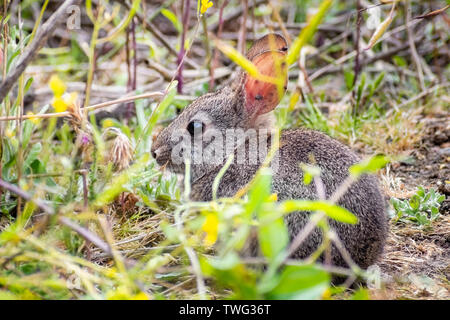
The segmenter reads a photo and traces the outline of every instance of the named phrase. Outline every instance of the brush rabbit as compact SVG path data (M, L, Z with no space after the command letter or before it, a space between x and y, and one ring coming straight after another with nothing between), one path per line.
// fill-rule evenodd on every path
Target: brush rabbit
M167 127L158 135L150 150L159 165L166 165L169 170L181 174L185 174L185 157L190 158L191 168L191 199L198 201L208 201L212 199L212 182L232 152L236 156L222 178L216 195L225 197L232 196L250 181L264 160L271 143L271 137L258 134L273 127L273 116L271 112L281 100L280 85L260 81L242 71L232 85L226 86L214 93L205 94L194 101ZM309 163L312 155L316 164L321 170L320 174L327 199L347 177L349 167L361 160L350 148L320 132L304 129L282 130L280 140L280 147L272 163L273 175L272 192L277 193L279 200L294 199L318 199L317 193L314 183L307 185L303 184L303 173L299 163ZM355 225L344 224L330 219L330 224L334 229L354 261L363 269L375 263L382 252L387 232L387 218L385 214L385 201L375 177L370 175L363 175L340 199L337 203L356 215L360 221ZM275 34L269 34L256 41L247 54L247 58L254 64L261 74L273 77L283 75L287 84L287 69L285 64L278 61L286 55L288 45L282 36ZM307 258L321 243L321 231L316 228L291 257L297 259ZM285 217L291 242L308 221L310 215L306 212L293 212ZM332 245L331 252L331 264L338 266L347 266L339 251ZM238 141L232 149L224 146L233 130ZM215 154L211 150L211 145L215 145ZM245 160L239 162L239 153Z

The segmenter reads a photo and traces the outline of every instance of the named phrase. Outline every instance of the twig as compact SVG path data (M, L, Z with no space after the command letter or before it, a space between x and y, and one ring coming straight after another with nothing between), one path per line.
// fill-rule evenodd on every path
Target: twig
M353 115L355 116L358 110L356 110L357 106L358 105L354 102L356 99L356 88L355 86L357 82L361 69L360 60L360 46L361 26L362 18L361 1L359 0L357 2L357 8L358 12L357 16L356 29L355 50L356 52L355 59L354 72L352 98L353 96Z
M52 34L55 29L55 26L66 13L68 7L75 4L81 0L67 0L58 8L42 26L39 31L36 35L32 43L28 46L19 60L17 64L15 69L5 78L0 87L0 102L2 102L17 80L20 76L25 70L27 66L32 60L37 53L45 44L50 35Z
M340 71L343 67L338 66L356 56L356 51L353 51L336 60L334 64L329 64L322 68L315 71L309 76L310 80L314 80L326 74L332 73ZM407 43L384 52L381 52L370 58L365 60L361 63L361 67L369 65L379 60L386 59L404 50L408 49L409 45ZM418 43L423 40L423 36L415 40L415 43Z
M449 7L450 9L450 5L448 5L443 8L430 12L426 14L414 17L414 21L416 19L428 19L436 16L440 14L445 12Z
M240 53L244 54L246 50L246 33L247 27L248 7L248 0L244 0L243 7L243 12L240 29L239 32L238 43L237 48Z
M214 47L213 62L211 68L210 89L211 90L215 89L214 88L215 84L214 72L217 67L218 63L219 54L217 47ZM228 4L229 0L224 0L222 6L220 7L219 14L219 28L217 33L217 37L220 41L222 37L223 23L223 12L226 5Z
M350 175L349 175L334 192L329 199L332 203L335 203L339 201L339 200L347 191L352 185L355 181L355 179Z
M126 43L127 47L127 57L128 81L128 85L127 87L128 91L135 91L137 85L136 81L137 73L137 50L136 35L135 20L133 17L131 24L131 31L127 29L127 39ZM131 117L133 111L135 106L135 102L131 102L126 104L126 113L127 119ZM133 54L132 71L130 70L131 58L130 56L129 35L131 32L131 38Z
M171 79L169 84L166 89L161 95L166 96L169 91L169 89L175 79L175 77ZM196 25L192 39L195 39L197 35L199 27L200 21L198 21ZM185 59L191 48L194 41L191 41L189 48L186 51L182 58L182 62ZM136 145L134 151L136 151L142 139L141 135L136 143ZM144 128L145 133L150 123L150 121L149 120ZM176 69L175 74L177 74L179 69L182 66L179 64ZM153 112L157 112L157 111L161 104L158 104L154 110Z
M298 233L292 241L285 256L283 260L283 264L284 263L288 260L291 255L295 253L300 246L307 238L311 233L317 225L318 221L325 217L325 214L321 211L315 219L310 219L303 229Z
M183 28L181 36L180 50L178 54L177 60L178 70L176 80L178 81L177 86L177 91L180 95L182 93L183 85L183 65L185 53L185 45L186 31L188 28L189 19L190 13L190 0L185 0L183 10L183 16L182 20Z
M229 13L225 15L223 19L224 21L228 21L233 20L241 16L243 12L243 6L238 6L238 7ZM259 6L260 5L267 2L267 0L257 0L249 4L248 9ZM215 31L219 28L220 24L220 20L219 22L211 24L208 26L208 30L211 31Z
M436 90L445 88L450 87L450 82L440 84L436 85L433 87L426 90L402 103L393 107L393 109L389 110L389 111L393 110L398 111L402 108L432 93Z
M157 39L169 52L171 54L175 56L179 56L177 52L170 43L166 40L166 36L159 31L159 29L151 22L147 20L145 15L137 11L135 15L145 28L148 31L154 35ZM195 69L199 69L200 67L198 64L188 58L185 58L185 62L191 67ZM132 8L127 1L123 0L118 0L118 2L125 6L128 10Z
M92 243L107 254L108 256L112 256L113 255L112 250L108 244L97 236L87 229L83 227L82 227L71 220L65 217L59 217L59 222L68 227L80 235L88 241Z
M80 226L71 220L65 217L58 217L58 221L62 224L68 227L79 234L84 238L95 245L103 251L110 256L112 256L112 250L108 244L96 235L85 228ZM0 179L0 187L1 187L19 196L28 201L32 202L47 214L50 215L55 215L56 213L54 209L46 204L40 199L34 199L31 195L20 188L5 181Z
M426 89L425 84L422 66L415 44L413 31L412 31L410 25L409 27L409 23L411 20L411 8L409 0L406 0L405 3L406 18L406 22L405 22L409 45L413 60L416 67L417 72L421 89L422 89L422 91Z
M279 11L279 7L275 4L272 3L272 1L269 1L269 4L273 11L274 17L278 24L289 46L291 45L292 41L290 36L284 23Z
M122 98L106 102L101 103L83 108L79 108L83 111L86 110L87 112L106 107L113 105L135 100L142 99L165 96L163 92L153 92L149 93L127 97ZM39 114L33 115L25 115L21 118L25 119L46 118L52 118L68 116L71 114L67 111L64 112L54 113ZM0 121L18 120L18 118L14 116L8 116L4 117L0 117Z
M23 198L28 201L32 201L35 205L45 212L50 215L54 215L55 213L54 209L46 204L46 203L39 199L35 199L29 194L20 188L1 179L0 180L0 187L9 191Z
M212 62L211 48L210 46L208 33L207 26L206 16L204 14L201 18L202 23L204 32L205 40L204 40L206 55L206 64L207 68L209 71L210 79L213 79L214 75L211 62ZM214 88L210 87L209 88L210 93Z

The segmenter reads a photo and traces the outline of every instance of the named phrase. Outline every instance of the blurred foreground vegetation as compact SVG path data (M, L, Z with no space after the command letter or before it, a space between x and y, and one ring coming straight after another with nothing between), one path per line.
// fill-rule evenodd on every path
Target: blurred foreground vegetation
M3 89L0 110L0 299L264 299L421 298L404 291L389 295L382 293L393 284L377 269L367 272L358 268L339 269L314 263L330 244L332 234L326 219L337 219L346 223L355 223L352 213L327 202L295 200L278 203L270 191L271 173L263 167L245 194L204 203L188 201L189 183L182 192L175 176L157 166L149 152L153 138L193 99L226 83L226 79L246 61L241 61L217 44L219 39L242 54L253 39L272 31L284 34L291 44L288 90L276 112L279 128L303 126L322 131L354 148L369 159L354 168L354 179L364 172L376 172L390 162L379 174L387 195L393 198L392 223L398 228L416 233L449 231L449 213L445 207L448 178L429 194L407 179L399 180L394 169L409 161L424 140L428 118L449 118L449 29L448 1L393 1L381 1L225 1L138 1L88 1L78 1L52 28L52 34L30 61L24 73L15 80L11 90ZM1 24L0 56L2 85L20 64L61 2L44 0L6 1L0 6ZM314 212L310 219L325 233L323 246L306 261L288 260L287 232L282 216L297 209ZM237 254L251 232L255 227L264 257L244 260ZM441 281L432 298L447 298L440 288L449 288L448 272L429 276ZM154 92L154 96L117 103L104 109L99 103ZM347 289L358 278L380 283L379 287ZM342 275L350 279L340 287L330 286L331 275ZM449 156L443 156L436 180L449 171ZM435 145L440 150L449 149L448 137ZM428 188L431 182L424 178L420 183ZM314 167L305 171L314 178ZM438 253L444 257L450 253L444 250Z

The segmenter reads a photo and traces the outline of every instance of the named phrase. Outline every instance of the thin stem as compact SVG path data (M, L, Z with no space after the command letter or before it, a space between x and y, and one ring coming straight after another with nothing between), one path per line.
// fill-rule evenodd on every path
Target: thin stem
M206 18L204 14L201 18L204 32L205 36L205 42L206 60L206 64L209 71L210 77L211 80L214 76L214 73L212 67L211 61L212 59L210 46L208 32L206 20ZM209 87L209 91L211 91L215 88Z
M361 35L362 11L361 1L357 0L357 11L358 9L356 26L355 45L355 49L354 51L356 52L355 59L354 72L352 98L353 96L353 108L352 113L355 117L358 111L358 109L357 111L358 106L356 102L356 85L359 75L361 69L360 60L360 39Z
M423 71L421 62L415 44L413 31L409 23L411 20L411 9L410 2L411 1L407 0L405 1L406 19L405 23L408 39L408 41L413 59L417 72L421 89L422 91L426 90Z
M66 14L67 8L79 2L79 0L66 0L40 28L35 37L28 47L25 50L18 61L14 70L10 72L8 76L3 78L3 81L0 86L0 102L2 102L5 98L20 76L37 53L44 45L49 37L55 29L55 25L59 22L61 17Z
M181 37L180 50L178 54L177 61L178 66L179 66L176 79L178 81L177 86L177 91L180 95L181 94L183 89L183 69L184 65L185 47L185 43L186 33L188 29L189 25L190 9L190 0L185 0L183 8L183 16L182 20L183 28Z
M217 68L218 62L219 54L217 47L214 48L212 67L211 65L211 71L210 84L209 86L210 90L213 90L215 86L214 70ZM228 4L229 0L224 0L221 7L220 6L219 15L219 25L217 35L217 39L221 40L222 33L223 27L223 12L226 5Z
M89 68L87 80L86 84L85 99L84 106L87 107L89 103L91 90L93 79L95 69L96 65L95 50L97 40L100 29L100 22L98 21L103 14L103 6L100 6L96 21L93 21L94 27L92 32L92 36L90 44L89 57Z
M107 107L112 105L119 104L130 101L149 98L160 97L164 96L164 92L160 92L156 91L158 92L154 92L143 94L137 95L129 97L125 97L118 99L97 104L82 108L79 108L83 111L88 112ZM33 115L23 115L22 119L27 119L48 118L55 118L67 116L71 114L67 111L64 112L54 113L39 114ZM19 117L11 116L7 116L5 117L0 117L0 121L4 121L17 120Z
M18 114L18 121L17 125L19 145L17 153L17 175L19 183L22 177L23 153L23 121L24 99L24 73L19 77L18 90L18 98L19 102L17 110ZM21 215L21 211L22 199L19 197L17 200L17 217L19 218ZM19 49L21 55L23 51L23 31L20 27L19 32L20 42L21 44ZM23 25L22 21L21 12L21 7L19 4L18 14L19 26Z

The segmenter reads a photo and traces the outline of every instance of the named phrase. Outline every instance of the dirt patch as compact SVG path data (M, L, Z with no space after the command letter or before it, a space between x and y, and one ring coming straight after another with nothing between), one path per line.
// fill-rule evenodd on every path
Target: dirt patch
M433 187L446 196L446 198L441 206L440 210L442 214L450 214L450 115L446 114L435 114L432 116L427 117L422 120L425 126L425 133L421 142L410 154L407 160L392 164L392 170L393 174L401 179L408 186L413 189L420 185L424 186L427 189Z
M417 226L407 224L391 223L389 236L383 257L379 265L385 282L383 289L370 291L374 299L450 299L450 166L450 116L445 114L436 114L431 117L424 117L425 133L419 146L410 153L410 157L406 160L392 165L390 174L396 179L400 178L403 187L407 190L416 190L417 186L421 185L428 189L433 187L446 197L440 208L442 216L428 229L421 229Z

